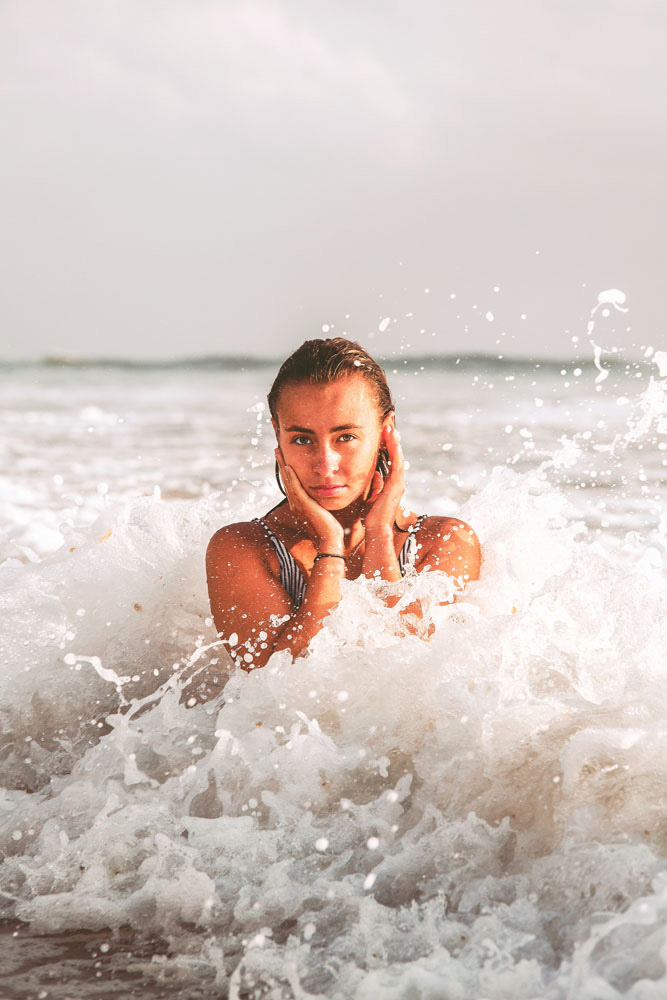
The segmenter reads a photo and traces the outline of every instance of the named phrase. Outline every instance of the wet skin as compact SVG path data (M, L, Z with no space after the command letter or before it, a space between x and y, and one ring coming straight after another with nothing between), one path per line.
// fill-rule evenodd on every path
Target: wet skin
M212 612L216 628L224 639L237 638L230 646L237 662L249 669L264 664L275 650L290 649L294 656L304 652L331 609L341 600L340 579L364 575L391 581L401 579L397 556L406 539L405 529L416 521L415 514L402 512L400 505L404 490L404 462L393 413L382 417L373 385L362 376L351 375L321 386L308 383L287 384L280 393L274 425L277 441L276 455L288 500L265 519L297 561L308 583L304 602L296 612L280 581L280 565L261 525L248 521L222 527L212 538L207 551L207 574ZM440 570L465 582L478 578L481 558L478 540L469 525L455 518L428 517L417 534L420 547L415 565L417 572ZM376 469L381 444L389 454L390 470L385 479ZM326 558L315 561L316 554L325 552L342 555L348 559Z

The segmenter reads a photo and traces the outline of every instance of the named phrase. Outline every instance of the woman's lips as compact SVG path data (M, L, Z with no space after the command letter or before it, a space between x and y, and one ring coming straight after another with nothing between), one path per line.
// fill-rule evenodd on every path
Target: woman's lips
M317 486L311 488L318 496L335 496L346 487L342 485L329 485L327 486Z

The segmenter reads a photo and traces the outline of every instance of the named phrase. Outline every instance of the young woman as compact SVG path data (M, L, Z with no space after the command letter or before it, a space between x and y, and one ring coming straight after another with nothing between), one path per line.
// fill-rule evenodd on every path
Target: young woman
M404 493L404 461L394 421L394 405L383 370L357 343L341 338L307 341L282 364L267 400L276 437L276 476L286 499L261 519L228 525L217 531L207 547L207 579L215 628L228 644L235 662L247 669L264 665L274 651L289 649L294 657L304 652L341 596L340 580L364 576L398 581L410 564L419 572L438 570L458 579L462 584L479 576L480 546L470 526L455 518L408 515L399 507Z

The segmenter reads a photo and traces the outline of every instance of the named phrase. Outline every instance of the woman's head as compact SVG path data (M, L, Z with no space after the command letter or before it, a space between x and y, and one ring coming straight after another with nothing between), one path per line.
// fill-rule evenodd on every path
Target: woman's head
M324 506L332 510L345 507L367 493L376 470L386 471L386 453L382 444L383 424L393 424L393 400L383 370L359 344L342 338L305 341L282 365L271 388L268 399L273 425L286 463L293 467L306 490Z

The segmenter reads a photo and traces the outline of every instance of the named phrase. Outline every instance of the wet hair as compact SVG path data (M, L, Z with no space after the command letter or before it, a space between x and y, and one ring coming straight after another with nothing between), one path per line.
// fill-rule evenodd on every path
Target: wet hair
M268 404L271 415L278 424L277 407L280 394L285 385L298 383L325 384L353 375L361 375L376 390L378 410L382 421L394 410L394 403L383 368L356 342L340 337L307 340L285 360L279 370L268 394ZM377 468L383 476L387 475L389 468L387 451L383 444L378 455Z
M277 402L284 385L302 382L313 384L326 384L351 375L362 375L376 391L379 412L382 420L395 408L383 368L357 343L341 337L336 338L316 339L306 341L282 363L268 395L268 403L272 418L277 422Z

